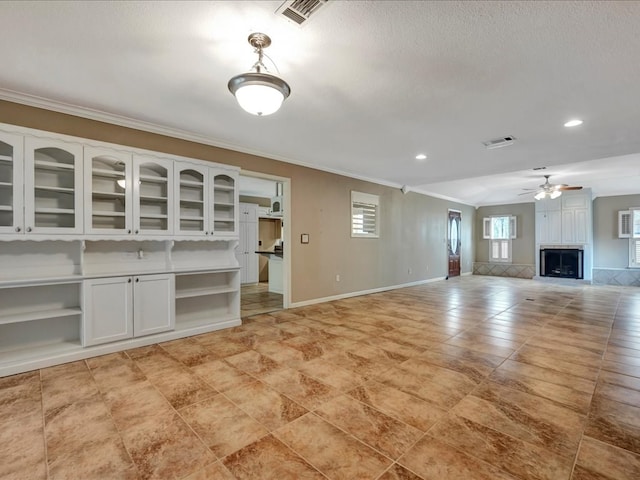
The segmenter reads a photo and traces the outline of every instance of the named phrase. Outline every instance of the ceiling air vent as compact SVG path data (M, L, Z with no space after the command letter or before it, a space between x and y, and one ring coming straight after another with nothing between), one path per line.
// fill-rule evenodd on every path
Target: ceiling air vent
M326 4L329 0L286 0L276 11L276 13L281 15L300 26L307 23L313 15L317 14L320 8Z
M494 149L508 146L513 144L516 139L514 136L507 136L499 138L493 139L483 142L483 145L488 149Z

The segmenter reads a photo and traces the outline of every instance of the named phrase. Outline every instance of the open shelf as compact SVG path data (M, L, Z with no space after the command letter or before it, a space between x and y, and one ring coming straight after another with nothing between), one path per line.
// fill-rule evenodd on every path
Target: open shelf
M75 169L75 165L71 163L61 163L49 161L41 160L35 160L35 165L37 169L52 170L56 171L63 170L67 170L72 171Z
M192 187L203 187L204 185L205 184L201 181L185 180L180 180L180 184L181 186Z
M76 212L72 209L56 208L36 208L35 211L36 214L73 214Z
M13 162L13 157L11 156L4 155L0 155L0 161L3 162Z
M181 290L176 292L176 299L195 297L199 296L216 295L228 293L233 292L237 292L237 287L229 286L224 287L197 288Z
M92 168L92 174L94 177L98 177L115 178L120 179L125 177L125 173L124 171L104 169L105 168Z
M166 203L168 199L167 197L159 196L142 195L139 197L141 201L157 203Z
M61 308L63 309L51 310L45 310L28 312L12 315L0 315L0 325L4 324L25 322L41 320L51 318L64 317L81 314L82 310L79 308Z
M123 192L113 192L97 191L93 191L91 195L95 198L103 198L107 199L118 198L125 198L125 193Z
M93 216L96 217L102 216L107 217L125 217L125 212L120 212L100 211L95 211L95 209L92 213Z
M37 190L47 191L54 192L65 193L74 194L75 192L74 188L64 187L49 186L41 185L36 185L34 188Z
M139 178L141 182L158 183L167 183L168 181L169 180L165 177L154 176L139 174Z

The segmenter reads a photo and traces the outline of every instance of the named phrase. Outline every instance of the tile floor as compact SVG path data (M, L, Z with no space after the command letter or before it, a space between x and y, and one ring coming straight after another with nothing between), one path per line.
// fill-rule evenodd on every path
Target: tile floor
M629 287L560 286L528 280L473 276L253 317L240 327L0 379L0 479L262 479L497 480L502 479L619 480L640 478L640 288Z
M274 293L268 291L268 282L261 282L256 284L247 284L241 286L241 317L243 318L263 313L267 313L283 309L283 295Z

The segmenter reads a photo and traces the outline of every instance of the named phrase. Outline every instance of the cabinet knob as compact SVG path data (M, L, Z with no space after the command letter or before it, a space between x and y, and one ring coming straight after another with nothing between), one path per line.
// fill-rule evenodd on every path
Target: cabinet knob
M139 232L136 228L135 233L136 234L140 233Z
M136 278L135 282L136 281L137 284L139 282L139 278Z
M132 232L130 229L126 232L129 234L133 233Z
M205 235L208 235L210 233L207 231L206 230Z
M21 231L21 227L17 226L15 229L16 232L20 232Z
M27 227L26 230L27 232L31 232L32 230L32 228L31 227Z
M130 277L128 280L128 283L131 283L132 281L132 280Z

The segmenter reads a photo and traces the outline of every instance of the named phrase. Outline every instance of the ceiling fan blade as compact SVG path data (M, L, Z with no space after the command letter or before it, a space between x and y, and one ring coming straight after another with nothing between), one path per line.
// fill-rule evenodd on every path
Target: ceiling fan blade
M560 186L557 190L565 191L572 190L580 190L584 187L580 186Z
M530 195L534 193L534 191L530 191L532 192L526 192L518 194L518 196L526 195Z

